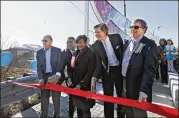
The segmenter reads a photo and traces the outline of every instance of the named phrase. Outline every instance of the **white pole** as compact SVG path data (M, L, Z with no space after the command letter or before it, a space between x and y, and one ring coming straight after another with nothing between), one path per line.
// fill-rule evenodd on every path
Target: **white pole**
M89 1L87 1L89 0L85 1L85 28L84 32L85 30L85 34L88 38L89 36L89 32L88 34L89 26Z

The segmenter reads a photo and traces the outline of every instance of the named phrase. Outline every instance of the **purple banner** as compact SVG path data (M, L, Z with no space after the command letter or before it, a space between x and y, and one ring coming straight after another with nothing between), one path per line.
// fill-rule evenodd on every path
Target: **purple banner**
M120 27L123 28L128 28L131 24L131 22L118 11L108 2L106 1L100 1L94 0L96 1L91 1L93 9L95 13L95 14L99 21L104 23L107 24L108 28L109 28L109 32L110 34L119 33L123 39L129 39L130 37L120 29Z
M108 25L109 30L109 34L113 34L116 33L120 34L120 36L124 39L128 39L131 37L129 36L125 33L118 27L117 28L117 24L116 26L115 23L111 20L110 20L106 22L107 27Z
M109 20L111 19L118 27L123 28L129 28L130 24L131 26L131 21L129 20L118 11L108 2L106 0L102 1L94 0L94 6L96 10L99 14L99 15L104 23L105 23Z
M103 1L99 0L93 0L95 1L91 1L91 4L95 14L99 21L99 22L103 22L103 23L107 24L107 25L109 29L109 33L111 34L115 33L119 33L123 39L128 39L130 38L129 34L130 36L129 27L130 27L132 22L129 20L118 11L106 0ZM149 31L147 31L145 35L147 37L151 39L155 40L155 39L151 32ZM119 28L128 29L126 34L125 32L124 31Z

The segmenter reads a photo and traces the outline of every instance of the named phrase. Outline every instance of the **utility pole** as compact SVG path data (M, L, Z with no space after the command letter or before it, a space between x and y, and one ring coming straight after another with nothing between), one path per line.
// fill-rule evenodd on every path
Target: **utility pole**
M88 33L89 29L89 1L87 1L89 0L85 1L85 23L84 27L85 25L84 29L85 27L84 31L86 36L89 37L89 31Z
M88 31L91 32L93 35L93 44L94 42L95 37L94 34L95 32L90 30Z
M124 15L126 18L126 4L125 0L124 1ZM125 35L127 33L126 28L124 29Z
M126 5L125 0L124 1L124 15L126 18Z

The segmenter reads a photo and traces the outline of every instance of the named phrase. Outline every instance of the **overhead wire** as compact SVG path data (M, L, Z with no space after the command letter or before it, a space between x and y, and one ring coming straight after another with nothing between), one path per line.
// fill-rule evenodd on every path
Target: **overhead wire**
M86 14L79 9L71 0L69 0L72 5L81 13L85 16ZM89 21L95 25L94 21L92 21L89 17Z

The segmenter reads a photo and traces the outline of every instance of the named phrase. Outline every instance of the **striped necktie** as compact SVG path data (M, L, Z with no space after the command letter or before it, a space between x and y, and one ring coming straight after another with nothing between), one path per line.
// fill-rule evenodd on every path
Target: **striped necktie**
M126 77L126 73L128 68L129 62L131 58L133 52L134 46L134 41L132 40L126 50L124 54L124 57L122 63L122 74L125 78Z

